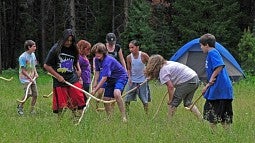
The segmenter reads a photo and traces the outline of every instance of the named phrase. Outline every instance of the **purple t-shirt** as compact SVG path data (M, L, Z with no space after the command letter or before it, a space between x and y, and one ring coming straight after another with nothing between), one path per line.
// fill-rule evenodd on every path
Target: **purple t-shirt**
M83 81L83 83L88 84L92 83L91 82L90 73L91 75L91 66L89 62L89 60L84 58L80 55L79 58L79 62L81 70L81 77Z
M99 71L100 71L101 76L104 77L112 78L117 79L126 79L127 77L127 73L123 66L114 58L110 56L106 55L102 61L98 60L100 59L95 58L95 65L96 69L94 70Z

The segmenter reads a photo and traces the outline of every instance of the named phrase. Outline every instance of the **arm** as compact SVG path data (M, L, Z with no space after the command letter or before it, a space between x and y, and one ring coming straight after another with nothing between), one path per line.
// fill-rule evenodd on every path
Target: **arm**
M95 89L92 89L94 90L90 93L93 95L98 91L101 86L102 88L102 85L106 82L107 78L108 77L102 77L102 78L98 84L96 85Z
M78 75L78 77L81 77L81 70L79 62L77 62L75 68L76 66L76 72Z
M121 63L127 72L127 69L124 57L122 51L121 47L118 53L119 57Z
M34 73L34 77L38 78L39 76L36 68L35 67Z
M131 67L132 69L131 64L131 55L128 55L126 58L127 63L127 67L128 79L128 84L130 84L131 86L132 81L131 77L132 79L131 74Z
M59 74L50 66L46 64L44 64L44 68L51 74L56 77L56 79L60 82L65 82L65 79Z
M22 74L26 76L26 78L30 80L31 83L33 81L33 77L30 77L27 72L25 68L25 67L20 68L22 69Z
M143 52L141 54L142 61L144 64L148 64L147 63L149 59L149 55L147 53Z
M97 88L96 87L99 77L99 71L95 71L94 74L94 80L92 81L93 83L93 88Z
M92 67L93 67L94 79L92 82L93 82L93 86L92 84L93 90L96 86L99 78L99 73L100 75L99 71L96 71L95 58L93 58Z
M202 92L202 94L204 94L208 88L210 86L214 84L216 80L216 78L219 73L223 68L225 66L220 66L218 67L213 71L212 76L211 76L209 81L203 89Z
M175 89L171 81L170 80L165 83L166 84L169 96L168 104L169 106L172 101L174 93L174 89Z

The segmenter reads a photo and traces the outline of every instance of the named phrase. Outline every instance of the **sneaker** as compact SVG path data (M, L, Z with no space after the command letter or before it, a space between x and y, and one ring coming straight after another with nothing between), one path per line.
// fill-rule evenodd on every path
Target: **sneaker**
M37 113L35 112L37 111L33 110L29 113L32 114L33 114L33 115Z
M125 117L123 117L122 120L123 123L127 123L127 118Z
M24 114L23 109L23 108L18 105L17 110L18 108L18 113L19 115L23 115Z

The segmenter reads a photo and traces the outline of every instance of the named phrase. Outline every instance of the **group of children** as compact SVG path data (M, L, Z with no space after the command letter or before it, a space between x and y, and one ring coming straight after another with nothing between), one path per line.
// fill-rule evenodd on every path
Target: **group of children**
M167 61L160 55L153 55L149 57L147 53L140 51L140 43L136 40L130 41L129 45L130 54L124 59L120 45L116 44L116 37L113 32L106 35L106 44L102 43L97 43L91 47L89 41L81 40L76 44L75 33L70 29L63 30L63 35L51 49L48 54L44 63L44 67L53 77L53 103L52 108L54 113L61 115L64 109L68 108L72 110L75 116L80 116L83 109L86 105L87 96L79 90L66 84L66 82L70 83L74 86L81 88L93 95L97 93L99 98L103 97L103 100L107 101L115 99L120 110L123 122L127 122L127 113L129 110L130 102L136 100L137 94L143 105L145 112L148 113L148 104L151 100L150 89L147 80L155 79L166 85L169 97L168 102L169 108L168 117L171 118L174 114L179 104L183 101L184 106L189 108L199 119L203 118L211 123L212 127L215 127L217 123L221 123L226 129L232 123L233 113L232 108L233 92L232 85L226 70L225 65L221 56L215 48L216 38L211 34L206 34L200 37L200 45L203 52L207 54L205 65L208 81L202 92L206 101L204 107L203 117L196 106L191 104L193 97L199 85L199 79L195 71L187 66L177 62ZM20 80L26 89L27 85L32 81L29 94L32 98L31 107L31 113L35 113L34 107L36 102L37 92L36 82L35 80L38 76L35 66L37 62L34 53L36 49L35 41L27 40L24 46L27 50L19 57L20 73ZM88 90L91 84L91 65L88 56L90 54L94 55L93 62L93 74L94 78L92 91ZM105 111L109 117L112 113L114 104L104 103ZM138 87L135 91L128 93L123 102L122 93L127 85L127 91L132 89ZM18 104L18 114L23 115L23 103Z

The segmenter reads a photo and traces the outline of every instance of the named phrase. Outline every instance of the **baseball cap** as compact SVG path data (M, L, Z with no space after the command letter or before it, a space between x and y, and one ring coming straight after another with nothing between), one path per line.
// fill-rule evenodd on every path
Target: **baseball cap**
M106 42L108 43L112 43L116 42L116 37L114 33L108 33L106 36Z

